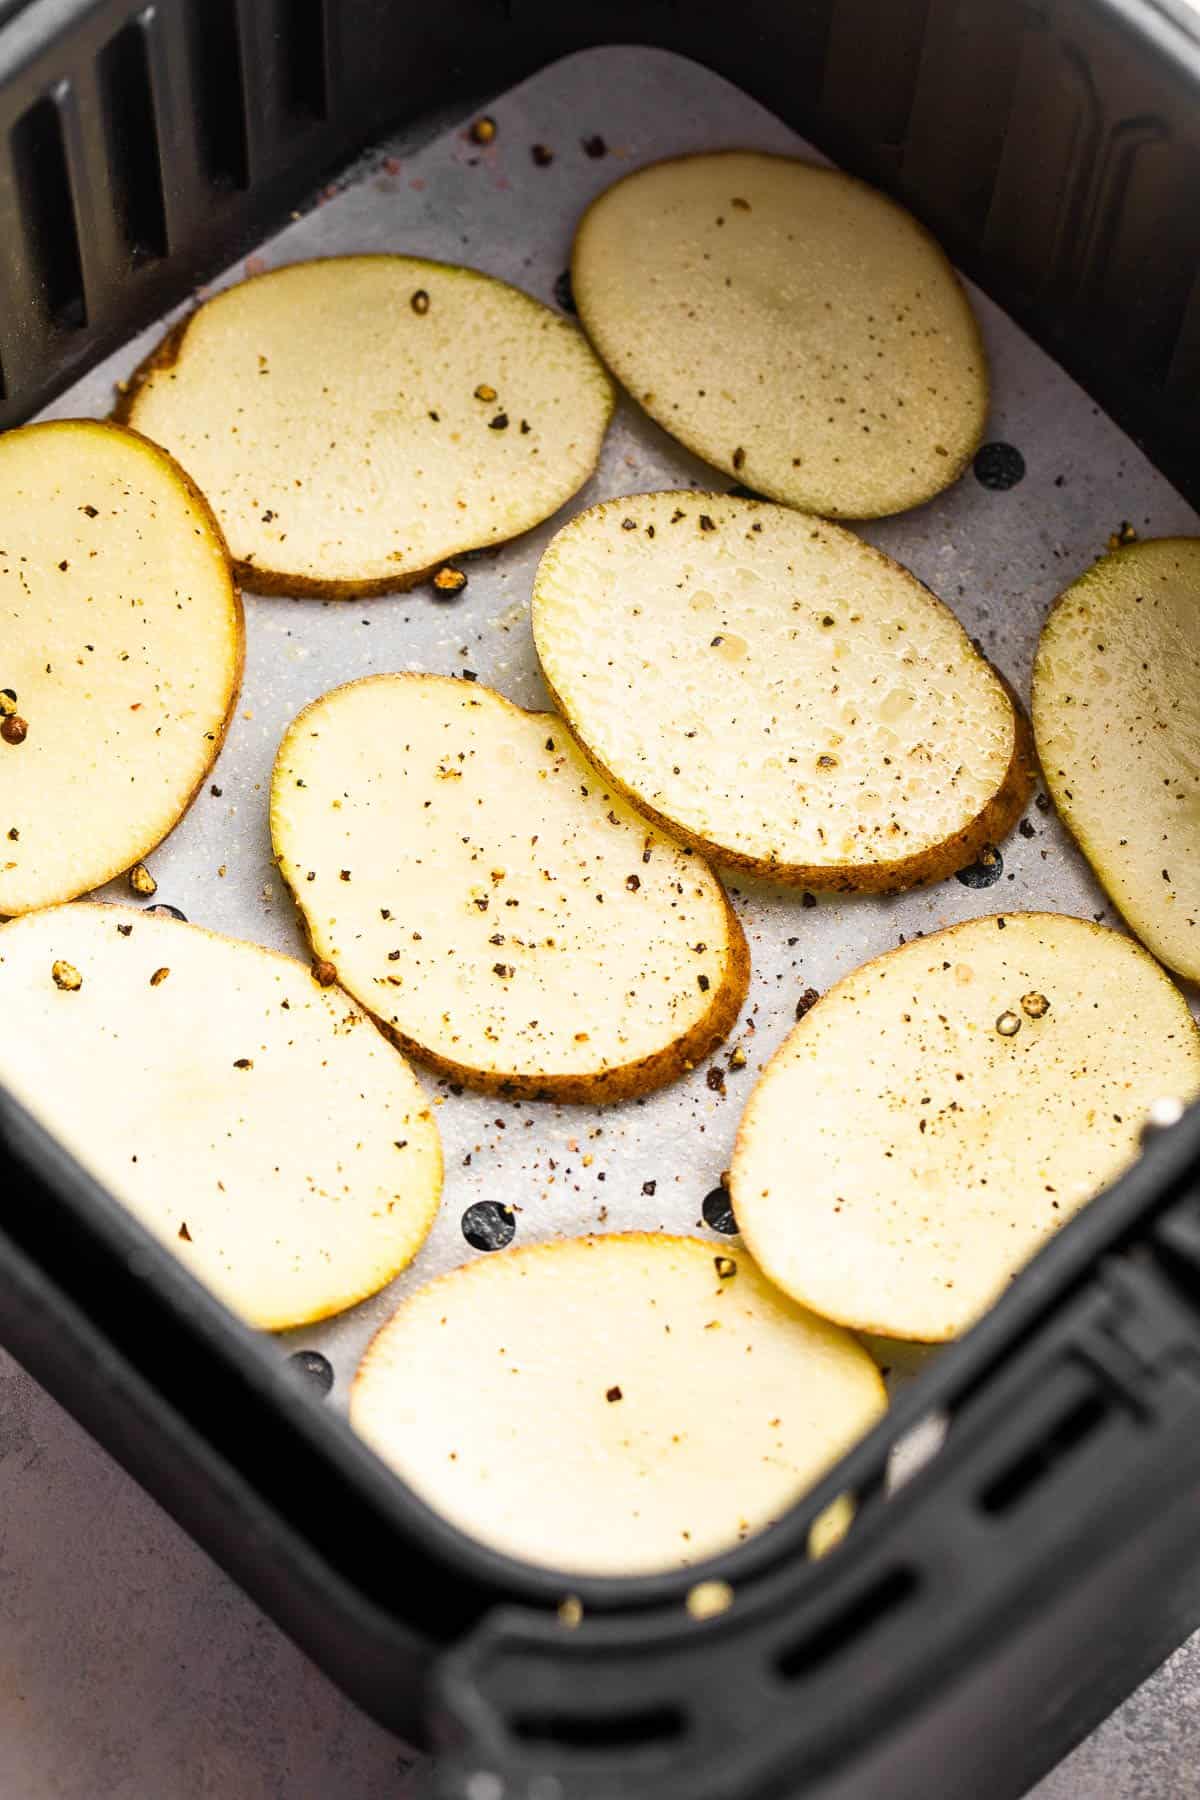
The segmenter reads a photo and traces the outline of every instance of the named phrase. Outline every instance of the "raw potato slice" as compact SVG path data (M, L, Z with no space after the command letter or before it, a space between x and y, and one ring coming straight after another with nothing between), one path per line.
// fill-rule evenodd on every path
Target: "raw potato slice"
M305 965L257 946L136 909L81 903L27 916L0 928L0 1084L36 1115L138 1218L249 1323L272 1331L321 1319L372 1294L409 1263L432 1225L441 1188L441 1151L430 1110L412 1070L345 993L319 987Z
M540 523L574 494L595 467L613 404L611 384L577 328L516 288L472 270L400 256L354 256L289 265L215 295L176 327L131 380L120 415L180 458L213 502L245 584L259 592L346 597L410 587L455 554L506 540Z
M601 195L581 220L573 252L572 286L580 317L603 359L650 415L692 451L772 499L829 516L872 518L917 506L957 480L979 444L989 403L986 359L975 318L952 268L938 245L912 217L882 194L839 172L780 156L734 151L664 161L632 174Z
M1031 791L1028 734L1000 679L974 647L951 612L903 568L844 529L779 507L718 495L679 491L603 502L579 514L551 540L534 580L533 623L538 654L555 701L591 757L644 809L718 860L801 885L888 891L943 877L971 862L1013 826Z
M1103 558L1059 597L1044 625L1034 669L1031 707L1038 748L1050 794L1108 893L1138 936L1163 962L1191 979L1200 979L1200 538L1139 542Z
M636 1233L557 1241L492 1255L454 1271L407 1299L367 1352L352 1393L351 1422L419 1494L461 1528L504 1553L573 1573L631 1575L687 1564L727 1548L776 1519L879 1419L886 1405L881 1375L851 1336L804 1311L770 1286L747 1259L697 1239Z
M204 499L167 455L129 431L81 419L27 427L0 436L0 690L0 832L0 918L74 897L113 878L146 855L178 822L215 759L237 696L243 660L242 609L219 530Z
M1050 1234L1134 1161L1150 1104L1167 1095L1190 1101L1200 1089L1200 1037L1180 993L1147 954L1125 936L1066 915L1019 913L973 920L894 949L839 981L797 1025L763 1073L743 1116L731 1168L731 1196L742 1235L766 1274L794 1297L844 1326L927 1343L951 1339L979 1317Z
M525 713L487 688L435 675L372 677L335 690L301 713L281 742L271 789L271 828L280 868L300 907L314 950L403 1046L461 1080L513 1096L573 1100L619 1099L661 1085L709 1053L729 1031L745 996L750 968L746 943L720 884L700 859L645 823L579 755L557 715Z

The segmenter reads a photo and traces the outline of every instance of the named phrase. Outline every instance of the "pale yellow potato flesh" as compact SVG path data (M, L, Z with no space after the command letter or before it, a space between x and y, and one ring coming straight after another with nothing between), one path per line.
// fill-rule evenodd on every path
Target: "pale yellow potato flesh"
M843 528L778 506L713 494L668 491L606 501L579 514L552 539L535 577L532 616L537 653L556 702L586 750L642 807L720 861L807 886L892 889L946 876L1010 830L1028 797L1031 782L1018 718L1002 683L948 608L899 565Z
M870 518L917 506L957 480L979 444L987 413L988 381L984 348L967 297L939 246L911 216L884 195L840 172L765 153L731 151L660 162L624 178L593 203L580 224L573 252L572 284L579 315L605 363L652 417L694 452L769 498L831 517Z
M838 981L797 1025L769 1064L746 1106L731 1166L731 1196L741 1233L765 1273L799 1301L855 1330L926 1342L950 1340L976 1319L1055 1230L1134 1161L1150 1104L1169 1095L1188 1102L1200 1091L1200 1036L1180 993L1143 949L1123 935L1068 916L1032 913L984 917L908 943Z
M1033 675L1032 714L1039 755L1051 796L1109 895L1139 938L1161 961L1191 979L1200 979L1200 540L1178 538L1139 542L1102 558L1058 598L1043 627Z
M620 1098L668 1081L707 1054L727 1033L746 994L749 954L723 889L701 859L643 820L582 757L556 715L526 713L485 687L436 675L375 676L335 690L306 709L287 731L278 754L271 791L271 829L280 869L301 911L314 952L337 969L339 981L408 1049L467 1082L513 1095L578 1099Z
M249 1324L274 1330L318 1320L373 1294L411 1261L433 1222L441 1189L441 1150L429 1106L411 1069L354 1001L335 988L319 987L306 964L140 909L78 903L25 916L0 928L0 1082L196 1275Z
M0 708L25 725L23 742L0 735L0 918L69 899L102 884L144 857L176 825L217 755L240 683L243 652L242 609L221 535L204 500L170 458L129 431L87 419L26 427L0 436L0 690Z
M512 1556L572 1573L606 1575L646 1573L693 1562L727 1548L780 1517L883 1413L887 1402L878 1368L851 1336L802 1309L766 1282L746 1256L697 1239L638 1233L564 1240L491 1254L440 1279L408 1298L371 1344L352 1390L351 1423L421 1496L463 1531Z
M504 541L536 525L569 499L594 470L613 404L612 385L576 326L517 289L475 271L407 256L347 256L286 266L214 295L174 331L134 377L119 414L174 454L209 495L247 587L335 597L403 588L461 552Z

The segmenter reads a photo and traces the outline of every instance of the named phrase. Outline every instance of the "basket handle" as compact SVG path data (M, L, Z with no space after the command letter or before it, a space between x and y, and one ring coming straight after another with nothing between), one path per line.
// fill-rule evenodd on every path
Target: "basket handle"
M1127 1179L1095 1206L1109 1209L1117 1241L1099 1263L1095 1222L1063 1232L984 1322L936 1363L880 1426L787 1520L703 1573L728 1583L730 1604L703 1619L688 1611L689 1577L655 1584L652 1604L608 1603L601 1585L581 1618L514 1606L493 1613L439 1665L433 1685L434 1731L446 1751L438 1766L438 1800L781 1800L783 1795L902 1796L1019 1794L1182 1638L1200 1615L1200 1208L1191 1187L1150 1220ZM888 1457L934 1407L950 1416L944 1447L897 1492L886 1494ZM856 1520L843 1544L816 1563L806 1552L811 1524L841 1492L855 1496Z

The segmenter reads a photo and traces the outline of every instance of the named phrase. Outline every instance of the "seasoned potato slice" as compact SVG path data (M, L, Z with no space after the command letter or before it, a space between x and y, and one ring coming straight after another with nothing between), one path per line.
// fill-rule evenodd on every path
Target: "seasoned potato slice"
M686 1564L732 1546L779 1516L881 1416L886 1401L878 1369L852 1337L801 1309L763 1279L748 1258L696 1239L635 1233L565 1240L497 1253L448 1274L409 1298L374 1340L359 1371L352 1397L352 1423L422 1496L458 1526L508 1554L575 1573L631 1575Z
M85 419L26 427L0 437L0 918L77 896L129 868L176 825L218 754L240 683L243 652L242 610L219 529L203 499L171 458L129 431Z
M1038 750L1052 797L1111 898L1142 941L1162 961L1191 979L1200 978L1200 539L1165 539L1133 544L1103 558L1060 596L1043 627L1033 677L1032 710Z
M209 495L246 585L257 591L346 597L409 587L456 554L509 539L547 518L582 485L594 469L613 404L609 380L576 327L514 287L475 271L406 256L349 256L290 265L220 292L174 329L133 378L119 408L122 417L175 454Z
M578 227L571 279L580 317L605 362L652 417L692 451L772 499L828 516L874 517L916 506L957 480L978 446L987 412L988 386L984 349L967 298L941 249L912 217L884 195L839 172L780 156L734 151L663 161L629 175L594 202Z
M275 1330L321 1319L375 1292L411 1261L434 1220L441 1188L441 1152L430 1110L410 1067L346 994L318 986L307 966L259 947L137 909L78 903L29 915L0 928L0 1082L195 1273L251 1324Z
M1133 1161L1150 1104L1167 1095L1190 1101L1200 1089L1200 1037L1180 994L1144 950L1122 935L1069 916L1030 913L981 918L903 945L843 978L802 1019L769 1064L746 1107L731 1168L732 1199L743 1236L765 1272L787 1292L824 1315L862 1331L927 1342L947 1340L975 1321L1046 1238Z
M272 834L281 870L300 907L314 950L403 1046L464 1081L511 1095L575 1100L619 1098L667 1082L710 1052L728 1031L746 994L747 946L721 886L700 858L642 820L579 753L556 715L525 713L487 688L435 675L369 677L333 691L304 711L287 731L278 755L271 793Z
M947 608L903 568L841 527L771 505L711 494L669 491L604 502L577 515L550 543L534 580L533 623L538 654L556 702L589 755L645 810L717 860L800 885L889 891L946 876L1001 838L1018 818L1031 788L1027 730L999 679Z

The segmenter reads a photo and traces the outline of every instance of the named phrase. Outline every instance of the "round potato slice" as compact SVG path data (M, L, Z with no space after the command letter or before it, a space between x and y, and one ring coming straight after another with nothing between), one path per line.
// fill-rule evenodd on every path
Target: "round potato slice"
M576 327L516 288L472 270L400 256L367 255L293 264L224 290L176 327L135 375L121 403L120 416L175 454L210 496L244 583L258 592L347 597L411 587L453 555L509 539L541 522L573 495L595 468L614 400L610 382Z
M123 872L153 848L179 821L219 750L240 686L243 652L242 608L219 530L202 496L170 457L127 430L85 419L25 427L0 437L0 918L72 898Z
M557 704L591 757L644 809L718 860L801 885L888 891L943 877L971 862L1013 826L1031 791L1028 732L996 673L974 648L952 613L905 569L842 528L780 507L713 494L668 491L605 502L578 514L550 543L534 579L533 628L542 667Z
M1161 1097L1191 1100L1200 1090L1200 1037L1181 995L1145 951L1122 935L1069 916L1032 913L984 917L914 941L866 964L836 984L802 1019L769 1064L746 1106L731 1166L731 1197L742 1234L764 1271L793 1297L845 1325L886 1336L928 1342L949 1340L974 1321L1053 1231L1134 1161L1148 1108Z
M730 1030L745 996L750 965L745 940L720 884L702 861L640 818L579 754L557 715L525 713L487 688L435 675L376 676L336 689L305 710L287 731L278 753L271 793L271 829L281 872L295 896L315 951L403 1046L460 1080L512 1096L576 1101L621 1098L667 1082L709 1053Z
M502 1552L569 1572L608 1575L644 1573L690 1563L729 1547L777 1518L880 1418L887 1402L876 1365L849 1335L806 1312L769 1285L748 1260L696 1239L638 1233L557 1241L495 1254L454 1271L407 1299L370 1346L352 1390L351 1422L420 1495L455 1524Z
M438 1206L442 1172L439 1139L428 1105L410 1068L346 994L319 986L305 965L262 948L138 909L79 903L29 915L0 928L0 1082L160 1239L247 1322L272 1331L321 1319L372 1294L409 1263L427 1234Z
M962 287L938 245L911 216L884 195L839 172L776 155L733 151L662 162L631 174L599 197L582 219L573 251L572 286L580 317L605 362L654 419L689 449L772 499L828 516L875 517L917 506L957 480L979 444L988 408L987 366L979 331Z
M1189 978L1200 979L1200 539L1167 539L1138 542L1101 559L1058 598L1044 625L1033 673L1032 708L1038 751L1052 797L1109 895L1142 941L1162 961Z

